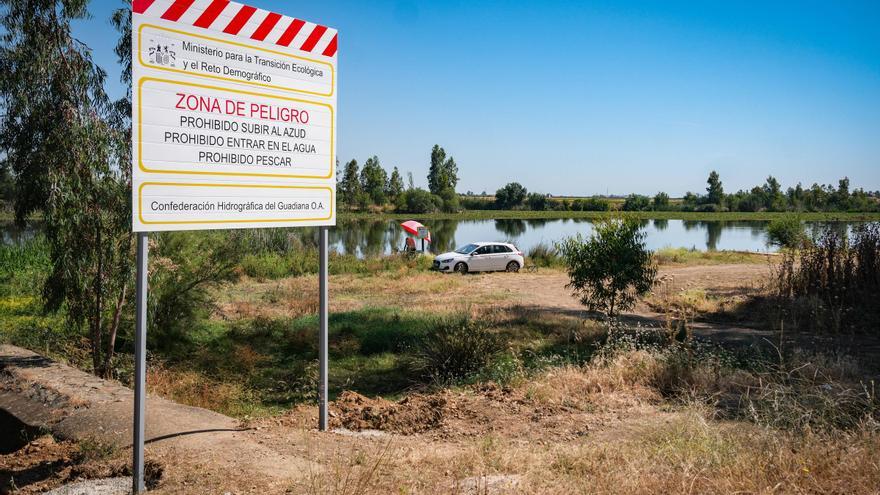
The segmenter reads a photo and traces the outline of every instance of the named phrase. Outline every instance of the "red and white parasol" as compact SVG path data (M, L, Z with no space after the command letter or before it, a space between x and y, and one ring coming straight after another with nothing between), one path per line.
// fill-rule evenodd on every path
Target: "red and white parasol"
M419 228L427 228L418 221L410 220L404 222L400 224L404 231L413 236L418 236ZM425 240L430 243L431 241L430 230L425 238Z

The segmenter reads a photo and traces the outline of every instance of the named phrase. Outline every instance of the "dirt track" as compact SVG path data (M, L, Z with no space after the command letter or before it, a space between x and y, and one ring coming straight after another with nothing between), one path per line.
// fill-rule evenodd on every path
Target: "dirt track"
M559 309L583 311L583 307L566 286L569 280L565 272L553 270L540 270L536 273L520 273L514 276L506 273L481 274L468 277L463 277L467 285L487 291L505 291L510 301L516 304L534 307L538 309ZM669 290L676 291L691 289L703 289L710 295L720 297L752 291L758 288L768 274L769 269L767 265L757 264L725 264L721 265L707 265L662 267L658 273L658 280L669 282ZM643 304L636 309L636 314L655 314L647 311Z
M0 408L13 414L29 426L51 432L56 438L92 442L111 446L115 449L128 449L131 439L133 396L130 390L113 381L107 381L17 347L0 344ZM179 404L150 395L146 404L146 448L149 458L164 465L186 466L210 477L227 478L230 472L243 472L263 478L264 486L276 489L305 468L307 461L301 458L283 456L250 439L239 421L215 412ZM169 474L173 476L179 471L171 470Z

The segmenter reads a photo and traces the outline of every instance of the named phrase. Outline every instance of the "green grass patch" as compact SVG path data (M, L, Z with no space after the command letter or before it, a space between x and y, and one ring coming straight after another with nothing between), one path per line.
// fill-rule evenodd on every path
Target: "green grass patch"
M775 256L771 254L736 251L703 251L685 248L663 248L654 252L654 258L660 265L677 264L736 264L759 263L766 263Z
M317 359L318 323L316 315L297 318L260 318L226 322L212 321L193 331L191 341L178 347L173 355L164 356L165 369L188 376L194 372L207 382L230 385L232 398L219 404L225 412L246 411L250 415L269 414L301 402L313 400L317 384ZM430 317L421 314L390 308L368 308L363 310L331 314L329 348L332 365L329 379L332 397L343 390L352 390L368 395L396 395L414 385L415 381L408 371L409 356L420 335L428 328ZM198 404L203 398L192 393L199 390L191 378L182 382L186 390L179 393L169 379L168 394L186 402Z
M79 338L66 329L63 313L44 312L41 297L41 288L50 268L48 253L44 240L39 237L20 245L0 245L0 342L25 347L52 357L77 362L83 355L77 347Z
M162 355L161 385L156 385L165 395L188 404L211 408L235 416L262 416L284 410L298 403L314 401L317 382L318 319L315 315L296 318L253 318L230 322L213 320L192 330L191 340ZM329 385L331 399L346 389L370 396L399 397L415 387L436 386L439 382L424 372L425 345L437 340L428 338L444 328L442 323L464 318L461 314L428 313L388 307L373 307L331 314L329 339L330 365ZM499 353L443 381L444 385L485 381L509 383L551 366L563 363L582 363L590 356L597 337L594 330L573 318L547 318L536 312L514 310L509 313L475 317L483 331L497 339ZM206 389L216 391L213 395L205 394Z
M256 254L251 254L244 256L241 262L241 271L246 275L253 278L274 280L294 276L318 273L318 252L314 249L304 249L285 253L273 252L269 251ZM341 254L333 252L330 256L328 269L331 275L346 274L369 274L381 271L396 271L425 270L430 268L432 259L426 256L409 256L398 254L376 257L360 258L351 254Z

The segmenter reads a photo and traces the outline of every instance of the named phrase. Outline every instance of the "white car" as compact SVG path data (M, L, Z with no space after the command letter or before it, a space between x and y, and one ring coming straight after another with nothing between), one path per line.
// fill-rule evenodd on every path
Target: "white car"
M523 253L512 244L496 242L478 242L465 245L451 252L441 254L435 257L433 264L434 269L445 273L457 272L463 274L468 272L491 271L501 271L516 272L524 266L524 260Z

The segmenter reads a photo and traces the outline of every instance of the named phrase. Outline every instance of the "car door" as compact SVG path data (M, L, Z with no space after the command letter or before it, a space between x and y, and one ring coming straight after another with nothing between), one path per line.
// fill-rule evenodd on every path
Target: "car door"
M512 252L507 246L498 244L493 246L493 258L492 262L493 270L506 270L507 263L510 261L510 256Z
M470 271L484 271L491 270L492 256L492 245L486 245L479 248L472 253L468 262L468 267Z

